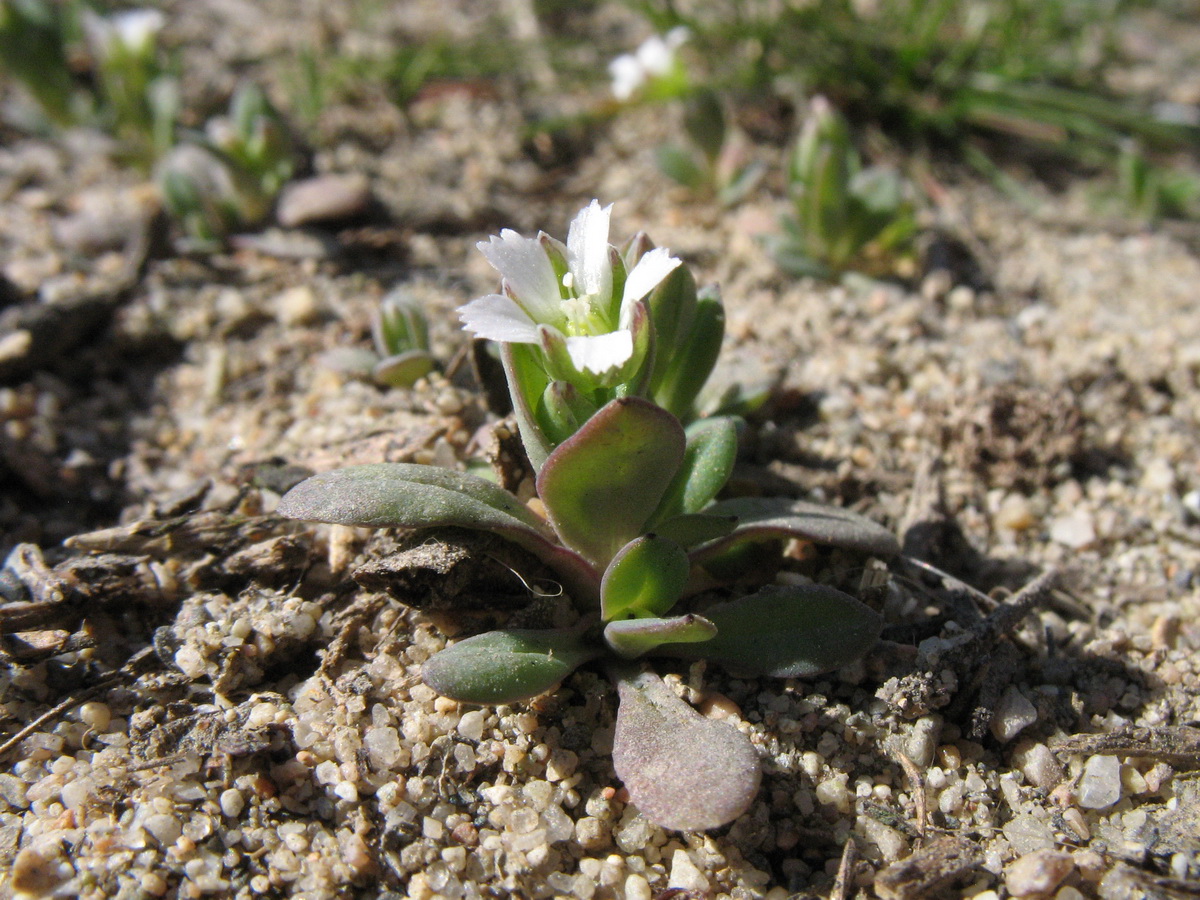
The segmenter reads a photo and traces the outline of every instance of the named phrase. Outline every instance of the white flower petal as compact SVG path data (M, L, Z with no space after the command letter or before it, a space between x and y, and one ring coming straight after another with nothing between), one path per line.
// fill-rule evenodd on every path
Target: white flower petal
M523 308L534 321L558 325L562 319L559 307L561 296L557 279L549 259L538 240L523 237L511 229L504 229L499 236L492 236L488 242L478 242L477 247L508 284Z
M142 52L149 47L151 43L166 24L166 18L161 11L154 9L136 9L113 15L111 21L116 33L127 48L136 52Z
M568 251L568 264L573 275L575 291L580 295L595 294L603 304L611 296L612 280L611 263L608 252L608 240L610 217L612 205L602 208L596 199L582 210L570 224L567 243Z
M625 101L631 98L643 84L646 79L646 72L633 54L624 54L613 59L608 66L612 84L612 93L618 101Z
M681 260L670 256L670 251L665 248L655 248L644 254L629 273L626 280L621 305L621 323L623 327L627 324L626 319L631 314L632 304L643 298L662 282L675 268L681 264Z
M472 301L457 310L465 330L472 332L478 337L502 342L517 343L538 343L537 325L522 308L509 297L498 294L490 294Z
M566 338L567 350L572 362L578 370L601 375L624 364L633 355L633 340L631 332L627 330L620 330L610 333L591 336L575 336Z

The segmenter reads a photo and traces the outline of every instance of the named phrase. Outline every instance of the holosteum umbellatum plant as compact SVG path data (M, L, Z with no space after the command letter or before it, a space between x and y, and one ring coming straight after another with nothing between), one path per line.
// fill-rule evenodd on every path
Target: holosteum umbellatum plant
M566 245L544 234L529 239L507 230L478 246L502 277L501 292L478 299L459 310L468 332L499 342L521 436L536 473L536 490L544 517L489 480L442 468L401 463L358 466L316 475L285 495L279 511L294 518L369 527L462 527L495 533L532 553L554 571L582 616L575 627L557 630L500 630L469 637L432 656L422 669L425 682L444 696L468 703L509 704L549 691L581 665L599 661L616 683L619 703L613 753L615 768L639 810L657 825L680 830L703 830L726 824L747 810L758 790L761 764L749 740L728 722L704 719L642 662L649 655L710 660L750 676L805 677L847 665L876 643L880 616L859 601L826 585L771 585L693 611L691 599L723 584L741 583L790 537L883 557L898 551L892 533L850 512L783 498L716 498L733 471L738 426L731 417L693 418L693 400L714 366L723 331L723 309L715 291L698 292L687 267L639 234L621 251L608 243L610 209L593 202L572 221Z

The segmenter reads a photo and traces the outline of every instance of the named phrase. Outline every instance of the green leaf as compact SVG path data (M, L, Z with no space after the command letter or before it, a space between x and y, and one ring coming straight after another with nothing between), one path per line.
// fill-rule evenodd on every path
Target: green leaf
M729 417L714 417L693 422L685 430L687 440L683 461L655 516L655 522L682 514L697 513L715 498L732 473L737 451L738 440L737 429L733 419Z
M372 376L377 383L393 387L410 387L419 379L430 373L436 367L436 360L427 350L412 350L382 359L373 367Z
M683 420L691 418L695 399L713 370L723 342L725 318L723 305L715 287L706 287L697 297L694 312L686 338L677 337L675 347L683 348L669 357L670 361L661 378L651 389L651 397L664 408ZM661 342L658 346L663 355L668 355L671 349L663 350Z
M698 831L721 827L744 813L755 800L761 779L761 767L757 754L747 738L729 722L705 719L680 699L657 675L626 667L612 672L620 695L613 749L614 768L640 812L649 820L667 829Z
M504 343L501 347L501 358L523 446L535 472L541 469L554 446L536 417L538 403L551 380L538 361L536 348L531 345Z
M549 517L562 542L599 567L606 567L618 550L642 532L682 461L686 439L680 423L664 410L644 400L630 397L613 400L604 406L572 436L549 455L537 477L537 493L545 505Z
M719 156L726 139L726 127L725 116L719 98L715 92L706 88L700 88L685 102L684 117L684 127L692 141L701 149L711 165Z
M396 463L382 463L349 467L313 476L292 488L280 501L277 513L288 518L356 526L419 528L441 526L457 526L492 532L525 548L556 570L569 590L581 599L595 598L598 592L598 575L584 560L557 545L545 524L508 492L489 480L439 467Z
M844 509L779 497L767 498L738 498L715 502L704 510L705 514L738 516L738 525L731 534L693 552L691 560L702 564L708 559L716 557L731 546L748 541L761 541L790 537L801 538L817 544L836 546L847 550L883 557L892 557L900 551L899 542L891 532L869 519Z
M631 659L642 655L663 644L691 643L709 641L717 634L717 627L707 618L693 614L666 618L646 618L626 619L608 622L603 632L604 640L613 651L624 658Z
M427 685L442 695L461 702L484 704L505 704L527 699L550 690L578 667L599 655L597 648L585 646L576 631L509 630L489 632L468 638L441 651L429 659L422 668L422 678Z
M880 616L857 600L830 587L811 585L807 586L768 586L751 595L707 608L702 615L716 625L717 635L703 644L664 644L656 651L665 655L715 661L731 668L736 672L759 676L786 677L806 677L837 669L854 661L872 648L878 639L882 625Z
M703 513L674 516L655 525L655 533L660 537L669 539L686 549L717 539L731 533L738 523L735 516L714 516Z
M612 560L604 573L601 584L601 603L602 617L605 621L632 616L658 616L670 609L679 598L688 580L690 569L690 562L685 551L674 541L651 534L636 538L620 550Z

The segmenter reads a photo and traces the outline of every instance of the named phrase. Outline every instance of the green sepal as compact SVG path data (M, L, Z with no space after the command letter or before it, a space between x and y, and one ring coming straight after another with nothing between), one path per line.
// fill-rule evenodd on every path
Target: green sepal
M629 616L646 617L658 616L670 609L678 600L689 578L690 562L686 552L675 541L652 534L633 539L615 555L605 571L601 583L601 618L608 621Z
M717 633L717 626L707 618L694 614L665 618L640 618L611 621L604 627L603 638L611 650L623 658L632 659L643 655L664 644L700 643L712 640Z
M640 535L673 478L684 456L685 436L681 424L666 411L640 398L627 397L610 401L549 455L537 475L537 492L561 541L602 569L624 545Z
M575 386L568 382L556 380L551 382L544 391L539 408L539 420L552 441L557 444L565 440L577 431L581 424L587 420L595 410L583 397Z
M665 655L718 662L736 672L758 676L787 677L808 677L841 668L862 656L877 643L883 621L877 613L850 596L827 586L769 586L748 596L712 606L702 614L716 625L717 636L702 644L663 644L656 652Z
M577 631L506 630L489 632L468 638L442 650L426 661L422 669L422 681L441 695L461 702L483 704L507 704L533 697L552 689L579 666L597 657L600 652L597 647L585 645Z

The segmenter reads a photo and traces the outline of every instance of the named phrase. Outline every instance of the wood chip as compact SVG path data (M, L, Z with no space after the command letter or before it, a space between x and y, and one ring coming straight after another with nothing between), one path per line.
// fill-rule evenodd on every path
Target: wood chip
M914 900L931 897L952 884L973 874L982 859L982 852L972 843L960 837L944 835L906 858L880 871L874 883L875 892L881 900Z

